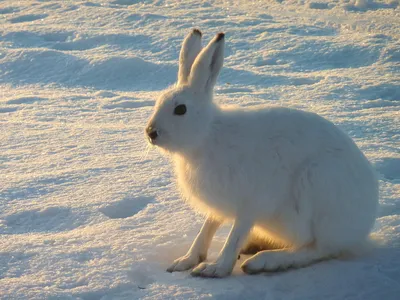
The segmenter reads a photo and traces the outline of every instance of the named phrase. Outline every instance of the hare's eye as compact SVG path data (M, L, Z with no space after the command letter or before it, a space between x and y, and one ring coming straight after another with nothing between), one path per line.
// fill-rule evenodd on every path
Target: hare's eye
M183 104L176 106L174 110L174 114L177 115L183 115L185 114L187 110L185 105Z

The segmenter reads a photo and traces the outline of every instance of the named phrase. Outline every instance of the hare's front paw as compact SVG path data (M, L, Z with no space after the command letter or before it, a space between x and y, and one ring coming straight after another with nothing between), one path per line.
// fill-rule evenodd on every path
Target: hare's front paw
M205 257L201 255L187 254L175 260L171 266L167 269L167 272L185 271L197 265L206 259L205 258Z
M219 278L228 276L232 271L232 267L221 264L216 262L217 263L202 263L194 269L191 273L192 276L208 277Z

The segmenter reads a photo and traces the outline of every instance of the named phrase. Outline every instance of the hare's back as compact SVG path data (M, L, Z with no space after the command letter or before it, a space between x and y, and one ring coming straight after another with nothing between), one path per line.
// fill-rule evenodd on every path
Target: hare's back
M294 148L300 151L302 148L305 153L311 154L320 149L355 147L354 142L343 131L328 120L314 113L294 109L279 107L270 107L268 108L255 108L248 110L226 110L222 111L220 116L216 118L214 137L238 148L254 147L261 148L279 147Z

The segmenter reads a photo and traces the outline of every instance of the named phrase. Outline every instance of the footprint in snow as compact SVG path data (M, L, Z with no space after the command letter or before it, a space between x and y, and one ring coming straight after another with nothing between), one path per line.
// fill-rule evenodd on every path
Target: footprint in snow
M15 7L8 7L0 9L0 15L3 14L7 14L14 13L19 11L19 9Z
M102 106L103 109L118 109L116 108L125 109L131 109L149 106L153 106L155 102L151 101L121 101L119 102L114 102L111 104L107 104Z
M24 273L24 269L29 268L30 261L32 257L36 256L39 253L34 252L30 249L24 249L24 251L8 252L10 251L2 251L0 254L0 279L7 278L15 278L20 277Z
M118 96L118 95L112 92L108 91L98 91L100 92L96 92L95 95L96 97L111 98Z
M110 46L125 49L149 47L149 39L147 36L139 35L112 34L111 34L104 34L100 35L77 35L73 38L67 39L60 43L54 44L51 48L56 50L69 51L83 51L88 50L99 47L106 46Z
M49 44L53 43L62 43L66 41L71 38L75 34L72 32L59 32L59 31L43 33L37 33L29 32L21 30L22 31L16 31L10 32L6 34L2 37L5 41L9 42L12 48L35 48L50 47Z
M0 113L8 113L17 111L19 109L16 107L0 107Z
M382 174L385 179L393 181L397 181L400 182L400 158L384 158L383 160L376 163L375 167L380 174Z
M130 5L135 4L140 2L140 0L114 0L116 1L112 1L111 4L126 5Z
M77 224L70 223L70 218L73 218L72 214L69 208L65 207L60 207L56 206L54 207L47 207L40 210L38 209L28 210L19 212L6 216L5 220L5 225L10 228L13 233L43 232L52 232L63 231L69 229L75 228Z
M95 3L88 1L90 2L86 2L82 4L85 6L90 7L101 7L101 4L97 3Z
M311 9L317 9L322 10L326 9L330 9L334 6L330 6L328 3L318 2L310 2L308 6Z
M332 36L337 34L336 30L332 28L327 27L309 26L290 26L289 30L288 28L288 33L293 35L306 36Z
M380 99L384 100L395 101L400 100L400 84L393 83L380 83L382 84L372 85L366 86L358 90L358 93L360 97L368 100L375 100Z
M98 210L106 216L113 219L122 218L127 218L132 216L138 213L142 210L151 202L152 202L153 198L149 197L139 197L133 198L127 197L121 200L102 207Z
M292 69L296 71L313 71L343 68L356 68L369 66L377 62L379 59L381 51L381 46L361 45L346 44L327 42L319 42L306 40L296 46L289 51L278 53L274 58L287 61L292 65Z
M6 101L7 104L31 104L33 103L42 101L47 100L47 98L35 97L22 97L18 98L12 99Z
M28 22L35 21L37 20L46 18L49 15L45 14L39 14L41 15L35 14L27 14L29 15L24 15L9 19L10 22L13 23L17 23Z

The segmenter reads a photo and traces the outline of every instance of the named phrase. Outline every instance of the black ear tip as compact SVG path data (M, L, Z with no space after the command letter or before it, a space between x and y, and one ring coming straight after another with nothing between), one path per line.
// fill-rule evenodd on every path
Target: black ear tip
M202 34L202 33L199 29L195 28L194 30L193 28L193 32L192 30L193 34L199 35L201 38Z
M217 41L216 39L217 42L223 39L224 39L225 35L222 31L221 33L218 33L217 36Z

